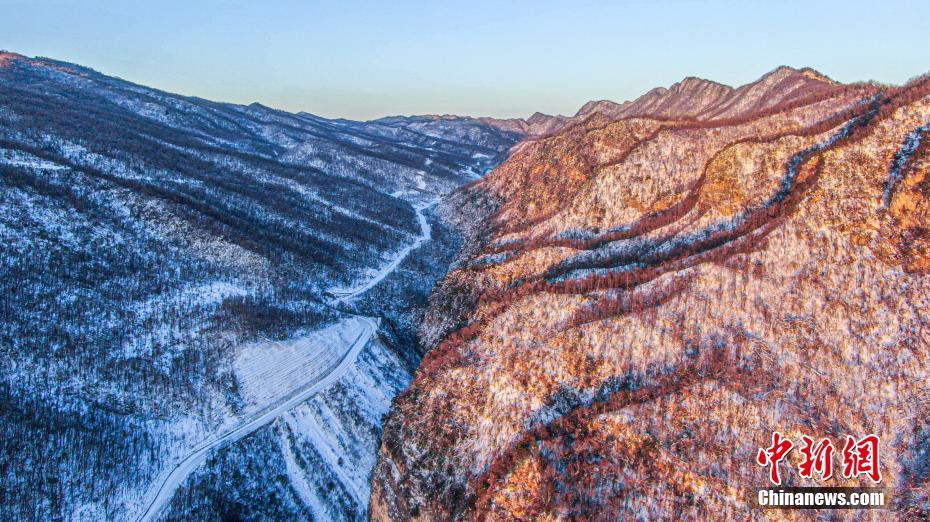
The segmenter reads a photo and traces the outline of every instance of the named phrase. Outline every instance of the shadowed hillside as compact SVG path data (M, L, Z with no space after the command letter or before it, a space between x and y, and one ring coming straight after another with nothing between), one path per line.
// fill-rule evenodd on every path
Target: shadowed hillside
M362 280L420 237L417 209L497 164L522 134L500 130L469 118L427 123L412 119L365 123L286 113L258 105L240 106L174 95L106 76L77 65L0 53L0 270L3 299L0 303L0 436L5 457L0 469L0 519L131 519L152 480L191 445L241 413L247 402L233 363L244 344L299 335L346 318L346 307L332 307L324 290ZM392 345L371 348L382 360L359 370L387 401L407 380L419 357L401 327ZM351 401L331 406L346 426L358 426L341 444L376 444L381 418ZM257 506L268 516L307 516L287 480L268 483L262 494L280 499L237 508L244 517ZM329 518L362 516L367 501L334 494L335 484L323 496L333 499ZM438 273L409 274L407 288L427 290ZM326 461L311 463L310 483L331 483ZM235 453L231 458L280 451L273 445ZM198 509L201 516L224 515L220 512ZM227 484L227 495L236 496L236 484Z

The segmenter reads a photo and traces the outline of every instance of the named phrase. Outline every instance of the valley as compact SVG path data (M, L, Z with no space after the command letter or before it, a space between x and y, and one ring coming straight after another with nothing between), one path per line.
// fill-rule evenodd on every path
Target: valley
M780 67L738 88L692 76L625 102L590 101L571 116L534 115L523 120L429 114L354 121L170 94L70 63L3 52L0 61L0 405L0 520L612 520L623 519L746 520L745 488L768 484L756 454L775 430L792 438L875 434L883 443L879 466L894 500L890 510L836 512L836 520L923 519L930 513L930 376L928 327L930 251L930 77L920 76L903 85L840 83L813 69ZM798 474L798 454L783 462L788 487L818 484ZM830 486L871 486L867 478L835 474ZM788 520L820 519L815 511L796 511Z
M381 418L394 395L407 384L420 356L413 332L417 308L412 303L445 271L455 238L446 229L431 243L430 203L497 164L522 135L468 118L399 118L359 123L277 111L257 104L240 106L169 94L104 75L77 65L5 53L0 60L0 185L4 203L0 211L0 263L4 299L0 307L0 439L9 458L0 472L0 519L178 519L251 516L356 520L366 517L368 473L373 465ZM223 483L222 491L199 496L201 479L222 472L224 458L246 467L253 462L274 475L254 490L251 479ZM294 429L318 423L317 434ZM335 299L329 289L348 289ZM247 500L257 490L264 501Z
M425 209L435 205L438 201L434 201L427 205L415 207L417 222L420 228L420 233L413 243L405 247L397 253L391 256L390 260L384 267L380 268L362 284L348 289L338 288L332 288L328 290L329 294L335 297L338 302L345 302L355 298L371 289L383 280L388 275L398 267L409 254L431 238L431 228L423 213Z

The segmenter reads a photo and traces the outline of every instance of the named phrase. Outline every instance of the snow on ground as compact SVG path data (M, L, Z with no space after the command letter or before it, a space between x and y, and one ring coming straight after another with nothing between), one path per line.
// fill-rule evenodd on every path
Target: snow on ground
M241 285L223 281L216 281L208 283L188 286L154 295L133 304L130 308L139 320L151 321L150 327L145 331L125 341L122 345L124 358L139 357L153 357L154 346L159 346L164 348L173 346L173 340L183 338L182 325L164 319L170 310L186 310L201 306L216 306L223 302L226 298L249 295L249 290ZM168 359L162 359L162 363L169 364ZM193 334L194 330L188 330L187 334Z
M248 406L258 409L288 395L301 386L327 372L349 345L363 332L367 325L363 318L354 317L324 329L313 332L307 335L282 342L269 341L245 345L235 359L235 372L240 388L240 393Z
M308 188L306 185L290 179L283 179L275 178L275 181L311 200L321 204L329 211L339 213L355 219L371 223L379 226L384 226L384 223L377 221L353 211L321 196L318 191Z
M923 137L924 133L930 130L930 122L928 124L921 126L908 134L895 156L884 187L882 201L882 206L887 209L890 205L892 196L897 184L901 178L901 172L919 146Z
M190 474L206 461L213 451L239 440L328 388L344 376L349 369L355 365L357 357L377 330L378 323L371 318L356 316L291 342L279 343L275 346L264 343L248 345L237 359L237 374L244 384L245 393L249 406L242 416L229 420L221 430L177 457L161 473L144 496L145 502L137 508L141 511L138 521L155 520ZM321 351L337 354L326 365L317 356ZM291 364L311 369L302 376L291 370ZM271 363L264 362L266 357Z
M298 463L287 430L282 430L281 437L281 446L286 468L290 483L294 488L301 500L315 513L320 513L325 512L325 508L313 491L310 482L308 482L303 470Z
M320 486L326 482L320 478L329 476L338 481L359 510L356 514L361 521L367 518L367 506L370 495L369 479L378 451L381 420L390 409L391 399L408 385L411 377L400 360L379 342L371 342L359 355L355 365L349 368L338 384L323 393L317 395L281 417L280 421L286 428L284 438L289 433L293 440L282 441L282 451L302 454L300 461L311 463L310 468L287 468L292 481L300 494L301 484L309 485L306 491L313 498L307 502L316 518L325 520L342 511L332 494ZM300 476L295 477L291 471L298 472ZM312 451L305 449L309 445Z
M20 151L7 149L0 149L0 162L6 166L42 169L61 170L69 169L67 166L58 164Z
M482 172L475 171L473 166L469 166L461 172L463 173L463 174L473 179L477 179L483 176Z
M350 289L340 288L332 288L327 292L336 297L337 301L344 302L352 299L366 292L375 286L400 265L403 260L414 250L418 248L425 242L431 239L432 235L431 227L422 211L436 204L435 200L427 204L415 207L417 218L421 233L415 241L394 255L387 265L370 274L367 281Z
M189 286L169 295L159 294L135 305L135 313L148 317L167 308L168 304L186 301L195 302L202 304L218 304L228 297L247 295L247 290L241 286L221 281Z

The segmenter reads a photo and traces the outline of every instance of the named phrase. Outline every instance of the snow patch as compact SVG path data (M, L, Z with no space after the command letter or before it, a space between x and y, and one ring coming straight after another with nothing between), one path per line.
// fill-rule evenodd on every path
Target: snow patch
M282 342L268 341L245 345L235 359L234 368L240 387L240 392L246 403L256 409L288 395L301 386L327 372L352 341L364 333L367 324L360 318L352 318L301 337Z

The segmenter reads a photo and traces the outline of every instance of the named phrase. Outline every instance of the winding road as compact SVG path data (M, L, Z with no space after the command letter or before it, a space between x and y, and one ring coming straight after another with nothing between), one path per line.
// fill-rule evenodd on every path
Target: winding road
M210 452L239 440L252 433L326 388L341 377L350 365L354 364L358 354L377 330L379 323L371 317L354 316L364 323L363 329L342 355L326 372L280 400L253 414L243 417L237 425L195 447L169 471L161 474L146 496L148 504L137 520L143 522L155 520L174 495L176 491L191 473L207 460ZM389 263L374 274L364 283L349 289L335 288L328 291L338 302L346 302L372 289L399 266L408 255L432 237L431 226L422 212L436 203L432 202L415 208L421 234L409 245L396 254Z
M193 449L166 474L162 474L151 490L155 493L146 496L150 498L143 513L136 519L141 522L153 521L170 501L175 492L189 475L206 460L210 452L239 440L282 415L338 380L355 361L359 352L366 345L379 326L378 321L368 317L356 316L363 324L362 331L346 349L345 353L323 374L279 401L251 415L242 418L237 425L221 434L202 443Z
M420 229L420 234L415 241L397 253L387 265L383 267L364 283L352 288L347 289L339 288L331 288L327 292L334 297L337 302L345 302L355 298L374 287L399 266L404 259L414 250L418 248L425 242L431 239L431 227L423 213L424 210L432 206L436 203L435 201L428 204L414 207Z

